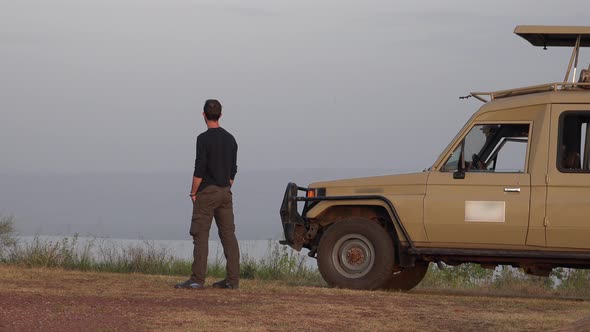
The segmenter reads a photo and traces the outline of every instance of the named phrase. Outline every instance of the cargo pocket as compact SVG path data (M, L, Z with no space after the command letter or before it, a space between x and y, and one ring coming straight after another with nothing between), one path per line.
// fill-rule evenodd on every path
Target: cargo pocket
M193 211L189 233L191 236L195 236L200 230L208 230L210 227L214 212L215 208L214 194L210 192L216 190L206 190L210 188L206 188L206 189L199 193L195 202L193 205Z

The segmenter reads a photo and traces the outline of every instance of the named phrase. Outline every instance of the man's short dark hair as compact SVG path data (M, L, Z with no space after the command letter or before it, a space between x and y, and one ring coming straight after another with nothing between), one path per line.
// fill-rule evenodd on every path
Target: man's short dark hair
M222 106L220 102L218 100L214 99L210 99L205 102L204 109L205 116L207 120L216 121L220 118L221 114Z

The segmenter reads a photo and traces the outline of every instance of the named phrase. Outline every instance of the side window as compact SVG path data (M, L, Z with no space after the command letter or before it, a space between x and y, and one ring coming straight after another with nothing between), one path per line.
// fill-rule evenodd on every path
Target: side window
M559 131L559 143L557 163L558 169L562 172L590 172L589 164L588 160L589 156L590 142L590 133L588 130L590 119L590 111L582 112L577 111L563 112L560 118Z
M486 124L484 125L474 125L446 162L441 171L451 171L462 170L468 172L516 172L521 173L525 172L527 146L528 146L530 124Z

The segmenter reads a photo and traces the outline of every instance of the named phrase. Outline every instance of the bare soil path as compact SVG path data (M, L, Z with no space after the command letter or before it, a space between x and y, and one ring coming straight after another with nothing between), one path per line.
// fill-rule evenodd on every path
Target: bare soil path
M174 283L183 279L175 277L66 271L53 269L30 269L0 265L0 331L144 331L148 330L165 331L422 331L542 331L559 329L565 331L583 331L590 329L590 302L561 299L510 298L503 297L449 294L419 291L404 293L379 291L371 292L309 287L296 287L277 282L242 280L240 291L221 290L209 288L201 291L173 289Z

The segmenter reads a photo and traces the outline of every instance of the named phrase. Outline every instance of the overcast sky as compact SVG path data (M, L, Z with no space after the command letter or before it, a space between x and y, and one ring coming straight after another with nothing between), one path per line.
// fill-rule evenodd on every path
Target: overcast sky
M240 143L239 166L244 169L367 167L399 170L427 168L480 103L476 100L460 101L458 97L474 90L491 90L561 80L569 57L569 49L536 49L512 33L516 24L584 25L588 23L589 1L342 1L216 0L204 1L102 0L0 1L0 172L47 172L52 173L190 171L194 158L194 138L206 128L200 115L205 98L218 98L225 107L221 125L232 131Z
M214 0L192 1L170 0L37 0L0 1L0 215L15 215L17 229L24 234L85 234L114 237L169 239L186 239L191 206L187 196L194 160L196 135L206 129L201 116L204 99L219 98L224 106L222 125L236 136L239 146L237 183L234 187L238 239L281 238L278 210L287 181L304 185L317 180L423 170L428 167L482 102L457 98L471 91L496 90L563 80L571 50L554 48L543 52L512 33L517 24L566 25L587 25L590 1L485 1L297 0ZM587 67L590 60L583 51L580 66Z

